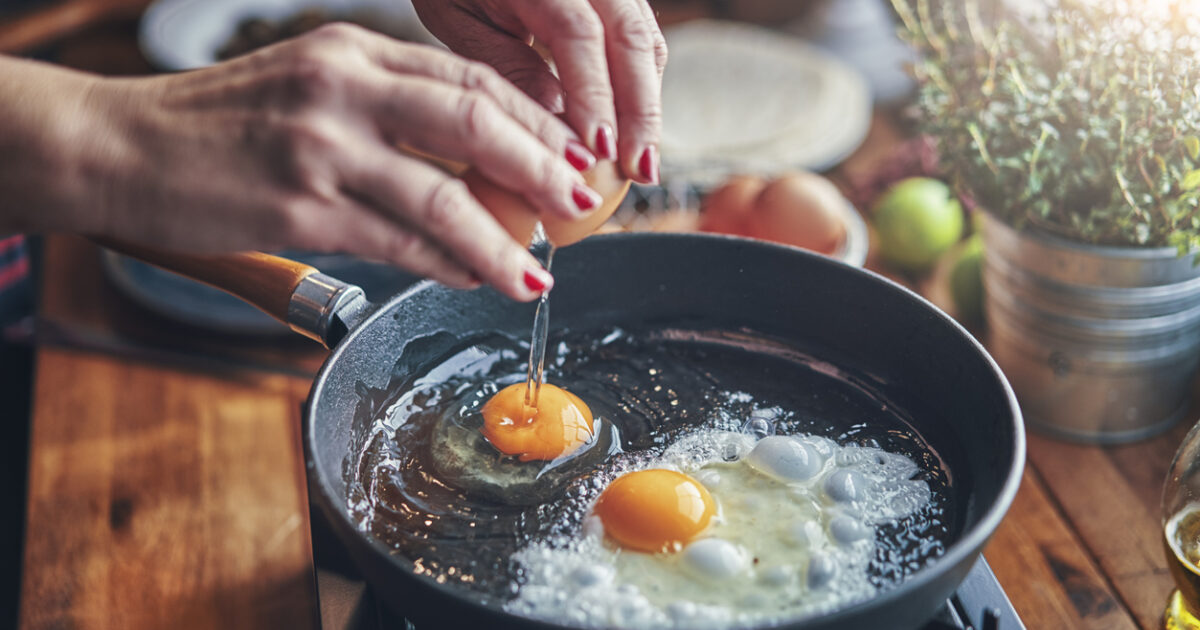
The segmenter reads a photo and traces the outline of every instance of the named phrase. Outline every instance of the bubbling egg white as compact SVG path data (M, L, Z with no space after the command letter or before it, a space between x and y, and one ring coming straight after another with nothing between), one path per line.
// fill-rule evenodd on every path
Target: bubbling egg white
M583 627L725 628L786 621L828 612L871 597L877 590L868 577L868 567L876 549L876 527L913 514L932 501L927 483L913 479L920 467L904 456L869 447L841 446L829 439L808 435L779 436L705 429L681 437L658 457L638 463L640 469L660 468L685 473L706 487L717 507L707 530L674 553L646 553L622 548L606 535L600 518L588 516L577 534L537 541L516 552L511 559L521 567L526 581L505 608L513 613Z

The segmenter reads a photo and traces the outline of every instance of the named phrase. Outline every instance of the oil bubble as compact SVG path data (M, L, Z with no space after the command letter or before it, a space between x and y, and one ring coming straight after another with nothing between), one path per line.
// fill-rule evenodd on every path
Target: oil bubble
M807 574L809 588L814 590L819 589L830 583L836 575L836 565L833 559L824 553L819 552L813 554L810 559Z
M839 515L831 520L829 527L832 537L841 544L849 544L870 538L873 534L873 530L859 520L846 515Z
M767 476L784 481L804 481L812 478L819 473L824 463L823 459L811 446L789 437L779 436L770 436L759 440L747 457L750 466Z
M756 439L760 439L765 437L774 433L774 427L772 422L765 418L761 417L751 417L746 423L743 428L743 432L752 436Z
M866 481L862 474L854 470L840 469L830 474L826 479L824 485L825 492L833 500L842 503L849 503L858 499L862 494Z
M748 563L744 553L735 545L727 541L717 538L706 538L691 543L684 549L682 560L693 572L706 579L724 580L735 576L745 571Z

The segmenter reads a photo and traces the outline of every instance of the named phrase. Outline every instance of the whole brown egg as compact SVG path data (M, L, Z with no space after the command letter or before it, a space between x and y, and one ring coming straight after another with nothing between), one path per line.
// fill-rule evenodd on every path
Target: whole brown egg
M765 186L754 202L753 208L746 218L746 236L792 245L827 255L836 253L846 237L846 227L841 215L847 201L830 181L816 174L805 172L793 172L781 176Z
M752 175L738 175L732 177L709 193L702 202L699 227L700 231L748 236L748 221L756 199L767 184L763 177Z

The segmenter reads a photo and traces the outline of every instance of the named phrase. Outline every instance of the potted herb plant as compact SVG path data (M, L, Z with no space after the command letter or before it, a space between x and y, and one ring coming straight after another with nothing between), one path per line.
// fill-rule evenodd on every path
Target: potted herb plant
M984 275L990 350L1012 382L1030 423L1060 435L1093 441L1116 442L1147 436L1172 424L1186 412L1200 354L1200 268L1195 265L1200 238L1200 14L1183 1L1062 0L1038 13L1016 14L997 1L983 10L975 0L932 4L929 0L892 0L908 38L922 55L914 71L920 84L917 100L923 130L936 140L944 174L969 206L982 210L985 250Z

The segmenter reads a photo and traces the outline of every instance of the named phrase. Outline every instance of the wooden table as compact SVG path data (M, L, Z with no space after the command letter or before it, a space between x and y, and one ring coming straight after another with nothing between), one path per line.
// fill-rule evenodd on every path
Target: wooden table
M322 351L314 346L250 347L180 328L141 313L106 286L96 266L96 251L80 240L60 236L48 240L41 318L76 335L49 334L37 354L21 627L28 630L112 628L145 629L318 628L306 492L298 437L299 409ZM1130 446L1104 448L1067 444L1031 434L1028 465L1020 493L985 555L1028 628L1156 628L1171 585L1160 542L1159 493L1165 470L1177 445L1198 414L1158 438ZM60 50L59 58L75 65L110 72L145 70L131 46L129 25L78 39ZM871 141L858 160L871 160Z

